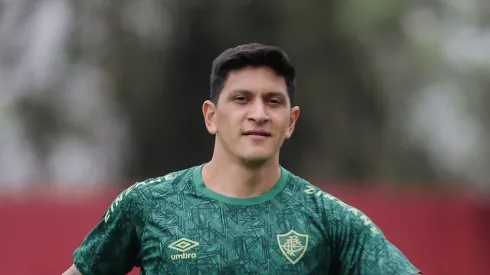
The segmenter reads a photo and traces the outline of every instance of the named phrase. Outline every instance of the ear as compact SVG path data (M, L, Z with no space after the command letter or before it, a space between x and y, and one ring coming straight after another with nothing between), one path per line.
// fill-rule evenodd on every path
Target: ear
M202 109L206 127L209 133L213 135L217 134L217 127L215 122L216 106L212 101L208 100L206 100L203 104Z
M288 127L286 134L286 139L289 139L292 135L295 128L295 125L299 117L300 113L300 108L297 106L296 106L291 109L290 119Z

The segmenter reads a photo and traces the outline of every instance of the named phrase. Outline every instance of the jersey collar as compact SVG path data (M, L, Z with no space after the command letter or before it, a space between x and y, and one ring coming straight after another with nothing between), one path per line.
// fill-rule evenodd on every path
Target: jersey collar
M204 164L194 167L193 171L193 175L192 179L197 191L213 199L229 204L245 206L259 204L272 199L283 190L287 183L289 175L289 172L281 166L281 174L280 178L276 184L267 192L261 195L249 198L236 198L223 195L216 192L206 187L206 186L202 178L202 168Z

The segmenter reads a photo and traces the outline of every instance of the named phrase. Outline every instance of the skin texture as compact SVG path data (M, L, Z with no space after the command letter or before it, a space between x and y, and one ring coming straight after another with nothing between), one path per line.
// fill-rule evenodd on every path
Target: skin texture
M247 67L230 73L222 91L217 106L209 101L204 102L203 110L208 131L212 134L216 134L216 147L223 147L231 157L251 166L259 166L277 156L285 139L291 138L299 114L299 107L291 108L284 79L269 68L264 67L256 68ZM242 133L253 129L263 130L271 133L271 137L259 142L254 142Z
M280 176L279 161L279 152L283 142L291 137L300 113L299 106L292 107L289 99L285 80L268 67L247 67L230 72L218 100L217 104L207 100L203 105L203 113L207 130L216 137L214 152L211 161L203 166L202 176L207 187L224 195L241 198L256 196L266 192L276 183ZM251 131L256 131L266 133L266 137L245 134Z
M62 274L63 275L82 275L73 264L69 269Z

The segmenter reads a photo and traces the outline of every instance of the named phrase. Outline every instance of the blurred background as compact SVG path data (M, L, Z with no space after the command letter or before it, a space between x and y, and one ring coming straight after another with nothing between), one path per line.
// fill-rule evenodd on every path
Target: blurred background
M224 49L245 43L256 42L280 46L288 53L298 72L297 104L303 109L294 137L285 144L281 159L284 167L367 213L424 274L489 274L488 265L490 238L490 14L490 2L485 0L365 1L341 0L240 0L176 1L148 0L128 1L0 0L0 274L60 274L71 265L71 253L103 215L116 194L136 181L162 175L208 161L212 152L213 140L204 127L200 104L208 98L211 63Z

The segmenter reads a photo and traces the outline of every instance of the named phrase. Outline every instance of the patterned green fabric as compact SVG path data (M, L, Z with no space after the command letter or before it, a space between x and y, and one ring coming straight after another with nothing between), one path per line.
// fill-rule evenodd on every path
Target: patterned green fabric
M102 274L126 274L135 266L141 266L141 274L317 274L411 275L419 272L363 213L282 168L281 179L268 193L254 198L242 199L226 197L206 188L201 177L201 165L135 184L123 192L116 198L100 221L88 235L73 256L75 265L83 275Z

